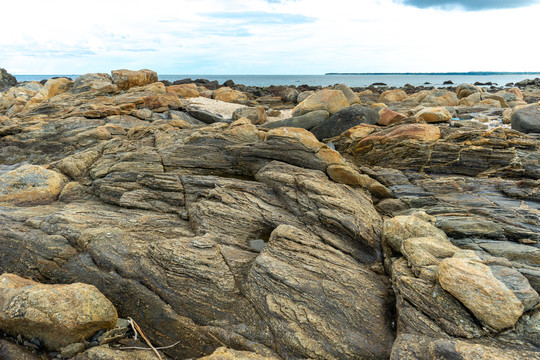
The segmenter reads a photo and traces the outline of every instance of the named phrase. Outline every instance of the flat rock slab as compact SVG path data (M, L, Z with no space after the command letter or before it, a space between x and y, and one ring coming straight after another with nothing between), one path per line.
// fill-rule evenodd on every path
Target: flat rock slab
M45 285L11 274L5 273L0 278L0 329L5 332L14 336L19 335L29 339L36 338L40 340L47 349L57 350L68 345L88 338L102 328L109 329L115 326L117 318L117 312L112 303L93 286L80 283L65 285Z

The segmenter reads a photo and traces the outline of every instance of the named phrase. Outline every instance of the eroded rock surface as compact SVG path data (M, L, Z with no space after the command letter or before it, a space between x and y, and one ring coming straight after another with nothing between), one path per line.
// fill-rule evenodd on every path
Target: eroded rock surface
M81 282L94 285L113 303L121 317L135 319L155 346L174 346L161 350L171 358L223 358L342 359L539 358L540 334L540 189L539 138L503 127L491 127L475 121L448 121L448 114L462 116L473 113L484 99L494 101L487 113L518 104L517 91L488 94L465 85L458 92L429 90L408 95L395 90L382 97L401 120L379 127L377 111L369 125L353 123L324 144L308 130L354 102L371 107L380 95L367 92L360 96L344 86L311 93L284 88L258 98L260 104L300 101L295 114L308 114L282 122L289 127L259 126L246 117L228 124L220 117L190 106L150 76L121 90L118 75L86 74L72 82L58 81L60 91L26 106L42 86L13 87L0 116L0 187L6 196L46 187L51 195L39 201L20 202L5 198L0 209L0 270L53 284ZM223 87L209 95L238 103L249 97L238 90ZM7 180L32 169L58 180L52 183L43 177L39 183ZM112 349L96 347L77 355L81 360L120 355ZM429 123L416 113L430 107L440 107L446 121ZM458 105L465 100L475 105Z

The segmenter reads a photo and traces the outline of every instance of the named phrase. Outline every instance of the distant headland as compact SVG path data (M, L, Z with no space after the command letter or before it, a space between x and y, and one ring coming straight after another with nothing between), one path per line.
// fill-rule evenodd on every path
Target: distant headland
M540 74L540 70L539 72L499 72L477 71L473 71L471 72L398 72L391 73L380 72L360 73L344 72L346 73L331 72L323 74L325 75L521 75L536 74Z

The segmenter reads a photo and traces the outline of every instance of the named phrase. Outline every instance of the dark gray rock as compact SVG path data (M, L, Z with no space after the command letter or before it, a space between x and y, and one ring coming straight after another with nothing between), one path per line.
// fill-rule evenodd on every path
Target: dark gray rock
M359 105L353 105L339 111L324 122L311 129L311 132L320 140L340 135L340 134L354 126L361 124L376 124L379 120L379 115L375 110Z
M17 85L17 81L15 77L8 73L5 69L1 68L0 69L0 90Z
M266 128L272 129L280 127L292 127L303 128L309 130L322 123L329 118L329 113L324 110L316 110L303 115L286 119L265 123L264 126Z
M216 122L220 122L224 121L223 117L221 115L212 113L208 111L192 107L192 108L187 109L187 113L194 118L203 122L207 124L211 124Z
M540 133L540 108L534 105L533 106L529 106L516 110L512 116L511 125L512 129L525 133Z

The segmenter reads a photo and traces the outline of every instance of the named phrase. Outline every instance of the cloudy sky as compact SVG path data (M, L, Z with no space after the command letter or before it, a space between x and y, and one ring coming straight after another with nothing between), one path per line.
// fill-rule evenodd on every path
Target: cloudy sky
M538 43L538 19L540 15L540 0L294 0L100 0L86 1L60 0L3 1L0 25L0 66L15 74L80 74L90 72L106 72L121 68L135 69L149 68L161 74L322 74L326 72L437 72L462 71L540 71Z

